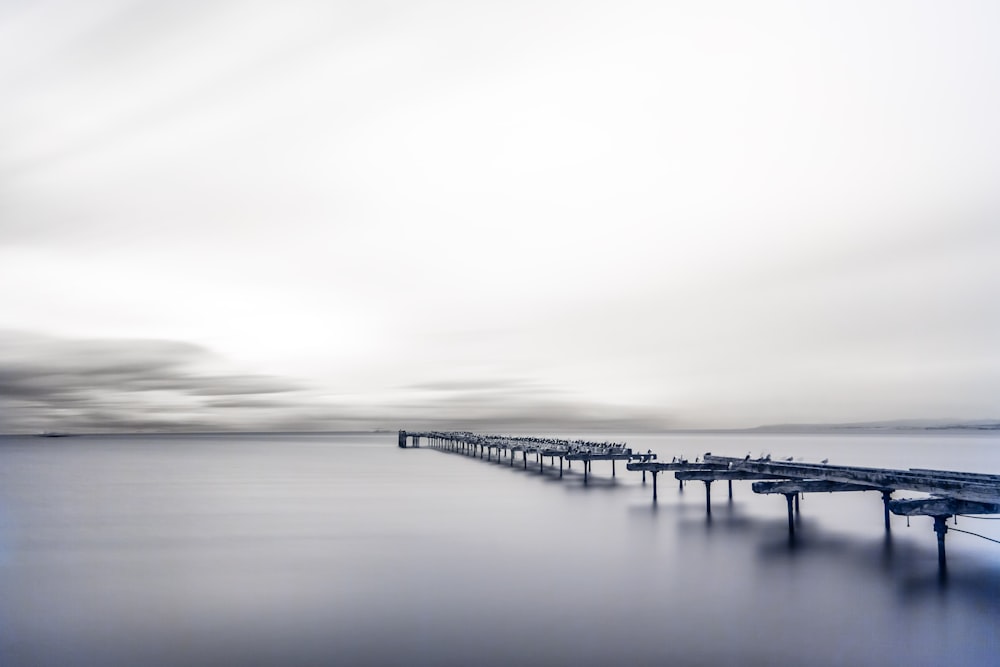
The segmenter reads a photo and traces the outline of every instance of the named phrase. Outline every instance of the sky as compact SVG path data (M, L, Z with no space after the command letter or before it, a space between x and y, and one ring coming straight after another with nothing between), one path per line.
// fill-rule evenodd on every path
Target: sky
M751 427L759 424L931 418L1000 418L1000 42L1000 5L992 1L906 2L305 2L0 0L0 432L262 429L460 428L511 431Z

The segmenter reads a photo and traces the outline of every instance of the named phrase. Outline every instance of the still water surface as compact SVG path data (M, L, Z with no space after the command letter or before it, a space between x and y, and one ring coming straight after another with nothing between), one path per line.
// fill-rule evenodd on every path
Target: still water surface
M736 482L731 505L722 482L713 486L713 517L706 520L704 485L690 482L682 493L670 476L662 476L657 506L640 475L596 461L590 485L584 487L578 464L565 478L459 456L428 449L398 449L395 435L96 436L59 439L0 437L0 665L711 665L1000 665L1000 545L956 532L948 533L949 581L939 584L931 519L894 517L891 541L884 537L880 496L874 493L808 495L803 499L796 543L788 541L784 497L754 496L747 482ZM941 468L1000 473L1000 437L982 435L675 435L621 436L635 448L673 455L770 453L845 464ZM958 528L1000 539L1000 522L960 518Z

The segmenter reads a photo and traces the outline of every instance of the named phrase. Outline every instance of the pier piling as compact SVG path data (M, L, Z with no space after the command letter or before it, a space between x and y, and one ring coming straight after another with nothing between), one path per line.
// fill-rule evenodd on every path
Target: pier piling
M787 505L789 537L794 537L795 531L793 509L793 497L797 494L791 493L786 493L785 496Z
M891 531L890 514L889 503L891 499L892 491L890 490L882 490L881 492L884 509L884 526L887 533Z
M945 545L945 536L948 530L946 522L950 515L937 515L932 518L934 518L934 530L937 535L939 573L939 575L943 580L947 575L947 567Z

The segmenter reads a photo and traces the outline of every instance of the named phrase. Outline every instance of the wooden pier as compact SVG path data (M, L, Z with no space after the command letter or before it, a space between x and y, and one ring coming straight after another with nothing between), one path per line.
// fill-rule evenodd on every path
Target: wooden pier
M476 434L467 432L413 432L399 431L399 447L421 447L421 438L431 447L478 457L501 464L505 455L510 466L514 466L519 453L522 468L527 469L529 455L533 455L540 474L544 473L546 456L553 468L558 457L559 477L563 477L564 464L569 468L574 460L583 463L584 485L589 482L592 461L610 461L612 478L616 475L616 461L625 461L627 470L651 475L653 503L658 499L657 475L672 471L682 491L686 481L700 481L705 483L707 516L711 517L711 486L716 481L727 481L729 501L733 496L732 481L751 481L753 493L784 495L787 507L789 539L796 537L794 515L799 512L799 499L805 493L879 492L882 496L884 525L887 533L891 530L890 513L905 516L928 516L933 518L938 547L939 572L943 578L946 574L945 536L948 530L947 520L956 516L1000 514L1000 475L923 469L900 470L771 460L770 456L757 459L716 456L708 453L692 462L675 456L671 462L658 461L654 452L635 452L624 444L560 439ZM892 495L899 491L919 492L928 497L893 499Z
M462 453L492 462L494 453L499 464L506 455L510 466L514 466L519 453L523 469L528 469L528 456L532 454L541 474L545 472L545 459L548 458L552 468L558 458L559 478L563 477L564 469L571 469L573 461L582 462L585 485L589 482L592 461L611 461L612 478L616 476L616 461L655 461L656 455L651 452L645 454L635 453L623 444L546 438L485 435L463 432L413 432L399 431L399 447L421 447L421 438L431 447Z

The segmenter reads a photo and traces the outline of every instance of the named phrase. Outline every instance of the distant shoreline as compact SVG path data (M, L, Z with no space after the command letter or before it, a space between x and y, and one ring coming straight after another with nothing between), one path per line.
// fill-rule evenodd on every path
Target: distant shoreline
M950 422L942 420L929 420L925 422L911 421L835 424L778 424L744 428L686 428L657 430L639 429L632 431L625 429L589 429L582 427L535 429L532 433L630 433L648 435L744 434L750 435L835 434L908 434L931 433L965 433L969 434L1000 433L1000 420L981 420L966 422ZM0 437L74 437L197 436L201 437L241 435L250 436L362 435L395 435L397 429L375 429L336 430L268 431L217 430L209 431L121 431L83 432L63 431L44 433L34 432L0 433ZM511 433L515 431L483 428L481 432ZM434 430L425 427L421 430Z

